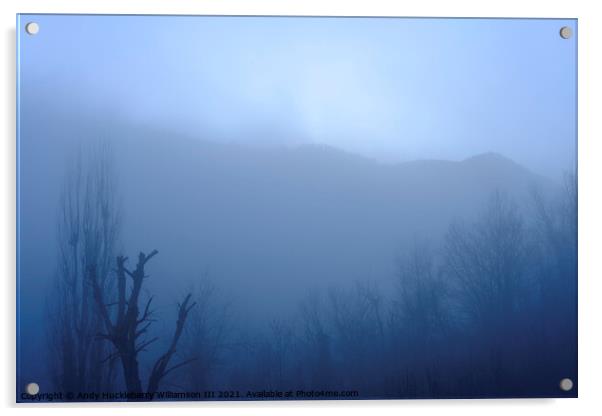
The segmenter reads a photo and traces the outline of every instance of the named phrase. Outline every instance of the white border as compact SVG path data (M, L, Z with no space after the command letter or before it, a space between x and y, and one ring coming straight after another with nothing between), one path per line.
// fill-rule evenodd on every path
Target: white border
M598 401L602 368L600 356L602 352L600 316L602 318L602 254L597 237L602 234L600 217L602 212L602 162L600 155L602 137L601 62L602 16L596 7L596 1L556 0L541 1L509 0L493 2L479 1L448 0L411 2L376 0L281 0L261 1L243 0L229 1L177 0L163 1L151 0L27 1L1 0L2 26L2 99L0 103L0 117L4 135L0 150L1 202L0 207L0 264L3 268L0 322L2 326L0 345L1 352L0 402L9 412L39 409L46 414L74 414L139 413L143 410L148 415L163 414L170 409L180 414L221 413L280 414L284 412L296 414L344 412L348 414L363 414L370 412L399 415L405 413L460 415L505 415L509 413L559 415L594 413L594 409L602 408ZM539 400L471 400L326 402L185 403L125 404L80 404L14 405L15 389L15 21L15 14L25 13L207 14L394 16L493 17L550 17L579 19L579 311L579 399Z

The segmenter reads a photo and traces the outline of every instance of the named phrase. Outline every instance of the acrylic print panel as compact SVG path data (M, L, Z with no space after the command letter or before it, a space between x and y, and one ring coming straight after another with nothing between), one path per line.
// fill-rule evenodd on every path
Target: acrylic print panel
M18 20L18 332L17 401L249 400L564 397L577 397L576 20L180 16L19 15Z

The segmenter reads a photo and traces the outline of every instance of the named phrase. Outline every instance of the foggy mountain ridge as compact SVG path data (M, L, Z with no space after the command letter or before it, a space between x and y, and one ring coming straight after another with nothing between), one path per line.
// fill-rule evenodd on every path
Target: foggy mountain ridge
M122 214L121 252L131 256L140 251L157 249L161 254L153 264L152 274L170 279L170 288L162 288L165 302L179 298L181 288L205 274L227 286L227 293L247 298L271 292L284 307L291 307L306 288L333 286L356 280L390 281L395 274L396 259L415 239L436 242L445 234L451 222L457 219L470 220L480 213L494 190L504 191L526 210L531 208L530 190L532 186L553 192L559 185L496 153L481 154L459 161L431 160L385 163L327 145L267 146L209 140L210 132L200 133L197 138L149 125L121 122L107 123L104 117L94 120L83 118L66 125L63 119L39 112L40 123L46 126L45 138L29 148L26 139L22 143L23 166L34 163L45 180L36 197L48 200L51 207L27 202L35 194L21 195L28 218L21 225L45 237L31 242L40 247L50 246L55 240L56 208L65 175L79 148L85 153L94 149L95 143L106 141L110 144ZM52 270L55 254L48 251L40 261ZM160 287L161 278L149 279L149 288ZM260 304L252 313L267 314ZM36 180L22 174L22 183ZM25 137L33 132L24 127L21 134ZM289 281L299 282L300 287L293 289Z
M575 19L351 19L191 17L176 18L38 15L43 34L33 37L25 35L26 16L19 16L17 179L17 402L48 396L91 401L98 393L133 392L170 392L157 400L194 398L180 393L220 392L195 399L249 399L248 391L358 392L352 399L578 397L577 324L576 41L559 38L558 28L566 25L578 34ZM41 396L22 396L30 382L38 383ZM559 390L565 377L575 383L571 391Z
M477 155L461 161L424 160L391 164L386 164L328 146L304 145L296 147L256 147L189 139L150 138L146 137L143 147L137 139L124 139L113 145L124 208L124 243L127 250L134 252L144 247L157 247L163 254L154 267L164 264L157 273L177 281L180 276L200 276L200 270L208 270L211 276L232 288L227 291L250 297L272 292L284 305L295 304L288 298L300 296L300 290L290 287L290 281L297 281L301 287L328 286L366 278L384 282L394 276L395 258L414 240L436 241L444 235L453 220L473 218L480 213L493 192L499 190L509 195L522 208L529 209L531 203L529 192L533 186L549 192L556 187L553 182L496 153ZM173 264L183 269L173 277ZM130 160L136 160L135 169L130 169ZM245 278L251 269L254 279ZM254 312L260 313L261 305Z
M532 208L529 193L532 186L551 193L560 188L556 183L497 153L479 154L460 161L420 160L398 163L384 163L329 146L307 144L294 147L256 146L205 140L140 126L102 126L91 123L76 123L64 134L51 127L35 146L23 141L20 166L37 165L36 177L28 170L22 171L21 184L28 183L28 192L21 194L20 222L23 235L37 236L25 240L26 251L38 253L35 262L23 262L21 287L32 295L23 304L33 322L44 318L43 300L56 264L56 251L47 249L54 246L61 187L79 148L84 156L94 153L96 142L108 141L111 148L122 231L116 252L134 259L137 253L159 250L149 267L144 290L156 295L157 313L165 319L155 330L169 340L175 303L184 292L209 277L231 305L245 332L261 331L267 321L292 318L307 294L313 291L327 293L330 288L352 289L356 282L367 282L389 294L393 293L400 255L408 252L415 241L425 241L437 251L452 222L460 218L471 222L480 215L495 190L507 193L525 213ZM31 325L30 339L44 337ZM24 127L22 135L32 134Z
M431 159L423 159L391 163L382 162L327 145L309 144L287 147L283 146L259 147L237 143L221 143L204 140L174 138L169 140L158 138L146 139L143 147L135 143L136 139L124 138L117 147L125 160L133 156L129 153L134 150L137 159L149 170L151 165L158 167L166 167L172 164L171 169L160 172L169 176L185 175L177 180L189 186L183 189L195 190L194 182L205 183L208 174L213 172L215 181L221 179L230 181L244 178L245 185L253 186L252 177L275 185L290 181L291 186L311 183L319 187L319 181L324 181L323 186L342 185L359 190L366 185L371 184L381 190L384 184L391 185L390 191L408 186L422 192L444 191L450 186L462 188L469 185L478 189L493 191L494 188L511 194L520 200L531 187L539 187L548 190L556 186L554 181L531 171L527 168L498 153L492 152L478 154L459 161ZM118 171L127 166L127 162L117 165Z

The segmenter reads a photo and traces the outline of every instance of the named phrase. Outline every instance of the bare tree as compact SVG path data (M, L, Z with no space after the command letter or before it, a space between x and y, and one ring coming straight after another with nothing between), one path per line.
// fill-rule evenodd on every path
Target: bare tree
M329 317L332 321L332 331L339 361L339 371L342 376L340 382L358 386L364 391L368 391L376 386L371 384L373 380L379 380L375 375L382 371L383 361L374 359L382 356L384 343L384 325L382 319L382 296L373 284L357 282L352 288L333 287L329 292Z
M427 244L415 242L411 250L400 258L398 263L396 295L393 300L392 325L398 330L402 332L402 336L410 339L422 348L434 334L442 335L446 322L446 311L445 304L447 293L446 287L435 265L434 255Z
M149 327L153 321L150 307L153 297L149 298L140 317L139 299L143 282L146 277L145 268L148 261L158 254L158 250L154 250L149 254L139 253L137 265L133 272L128 270L125 265L128 257L118 256L116 260L117 268L117 300L108 304L101 286L95 265L90 265L87 270L89 281L93 289L94 299L105 327L105 332L98 334L101 339L109 340L117 350L115 355L121 359L126 386L129 392L144 392L140 378L138 358L139 353L159 338L141 340L142 336L146 334ZM178 316L175 330L166 352L157 359L150 374L146 391L152 393L156 392L162 379L172 371L189 363L195 359L190 359L169 367L169 362L175 353L178 342L182 334L188 314L196 303L189 304L192 294L188 294L182 303L178 305ZM126 297L126 275L132 279L130 294ZM117 311L115 319L111 319L110 306L116 306Z
M446 269L453 281L456 292L459 296L461 305L471 321L482 328L487 328L503 322L510 322L523 298L525 279L525 267L529 249L526 243L524 226L516 205L505 195L496 191L492 196L486 209L480 219L472 225L457 223L450 226L445 242L445 251Z
M80 150L66 175L60 200L57 231L58 241L58 263L53 296L49 297L47 306L52 319L48 334L49 349L51 353L51 370L56 388L61 391L109 390L114 377L112 362L101 364L103 357L109 353L110 345L105 342L95 342L95 335L102 325L92 301L92 294L85 278L85 271L92 264L96 265L99 278L98 283L100 292L106 292L110 286L110 265L119 235L120 218L110 146L104 143L97 145L87 152Z
M535 213L534 230L538 240L538 246L542 257L540 264L548 266L545 272L547 282L544 283L548 286L558 286L558 290L565 296L567 290L575 290L577 258L577 200L576 179L574 175L567 174L564 179L562 190L553 201L545 196L540 189L534 188L531 194Z
M400 392L412 391L416 394L435 394L438 382L443 380L433 380L442 351L441 345L446 343L449 332L449 323L447 303L447 288L437 268L434 254L430 247L425 243L415 241L410 250L398 258L397 282L393 297L390 321L391 337L391 364L394 368L390 376L400 388Z
M230 305L224 301L221 295L212 282L204 277L193 291L194 297L199 305L191 311L182 339L180 351L186 356L197 356L196 360L190 363L185 369L187 386L193 391L202 391L209 387L210 378L217 368L230 363L224 362L224 355L229 343L233 328L230 313Z
M309 381L311 386L324 388L326 386L330 386L333 380L334 364L332 348L332 344L333 340L326 322L327 316L323 299L318 292L310 292L306 298L300 303L301 337L301 344L307 356L304 359L304 368L308 373ZM305 363L311 363L309 366Z
M524 322L528 317L529 279L528 266L532 250L526 238L523 220L518 208L507 195L495 191L481 217L472 224L455 223L450 227L445 242L445 270L454 294L456 304L464 314L459 316L465 318L461 324L465 341L464 348L468 350L472 360L480 363L475 377L480 381L481 387L499 388L512 386L512 381L526 363L517 361L525 339Z
M533 346L538 349L538 360L544 363L545 372L541 371L543 377L553 378L558 377L567 377L565 368L576 368L577 324L577 183L574 175L566 175L563 187L559 193L544 193L538 189L532 189L532 198L534 213L531 233L536 249L534 267L534 273L538 297L533 297L532 301L533 329L540 343Z

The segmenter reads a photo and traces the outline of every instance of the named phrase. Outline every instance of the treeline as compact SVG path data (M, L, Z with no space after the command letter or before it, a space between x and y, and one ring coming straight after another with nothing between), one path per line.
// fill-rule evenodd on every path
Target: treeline
M397 260L397 274L386 290L367 281L350 283L348 287L307 293L293 319L275 319L261 331L238 326L226 293L203 279L169 317L157 316L152 307L152 295L140 289L148 275L143 268L155 252L140 255L135 269L117 252L122 216L108 147L101 146L89 156L79 156L67 174L58 212L58 264L53 295L48 300L49 323L48 330L49 372L55 391L119 391L125 388L145 391L266 390L358 390L360 398L531 396L557 395L561 378L577 378L577 222L575 177L567 177L562 191L556 197L533 191L527 204L519 205L502 192L494 192L475 221L458 220L450 225L442 241L418 241ZM167 320L174 332L162 337L149 325L158 319Z
M436 244L417 241L399 260L393 289L386 292L367 282L356 282L347 289L333 288L326 293L310 292L301 303L295 319L272 321L261 334L240 337L222 310L214 318L206 309L201 326L196 326L188 339L189 354L203 356L195 365L182 369L186 389L199 390L220 387L243 391L250 389L297 390L301 389L358 390L362 398L429 397L547 396L560 394L559 381L566 377L576 380L577 362L577 257L576 198L574 178L567 178L562 194L547 199L534 189L527 209L520 210L511 197L495 191L475 222L457 221L450 225L444 239Z

